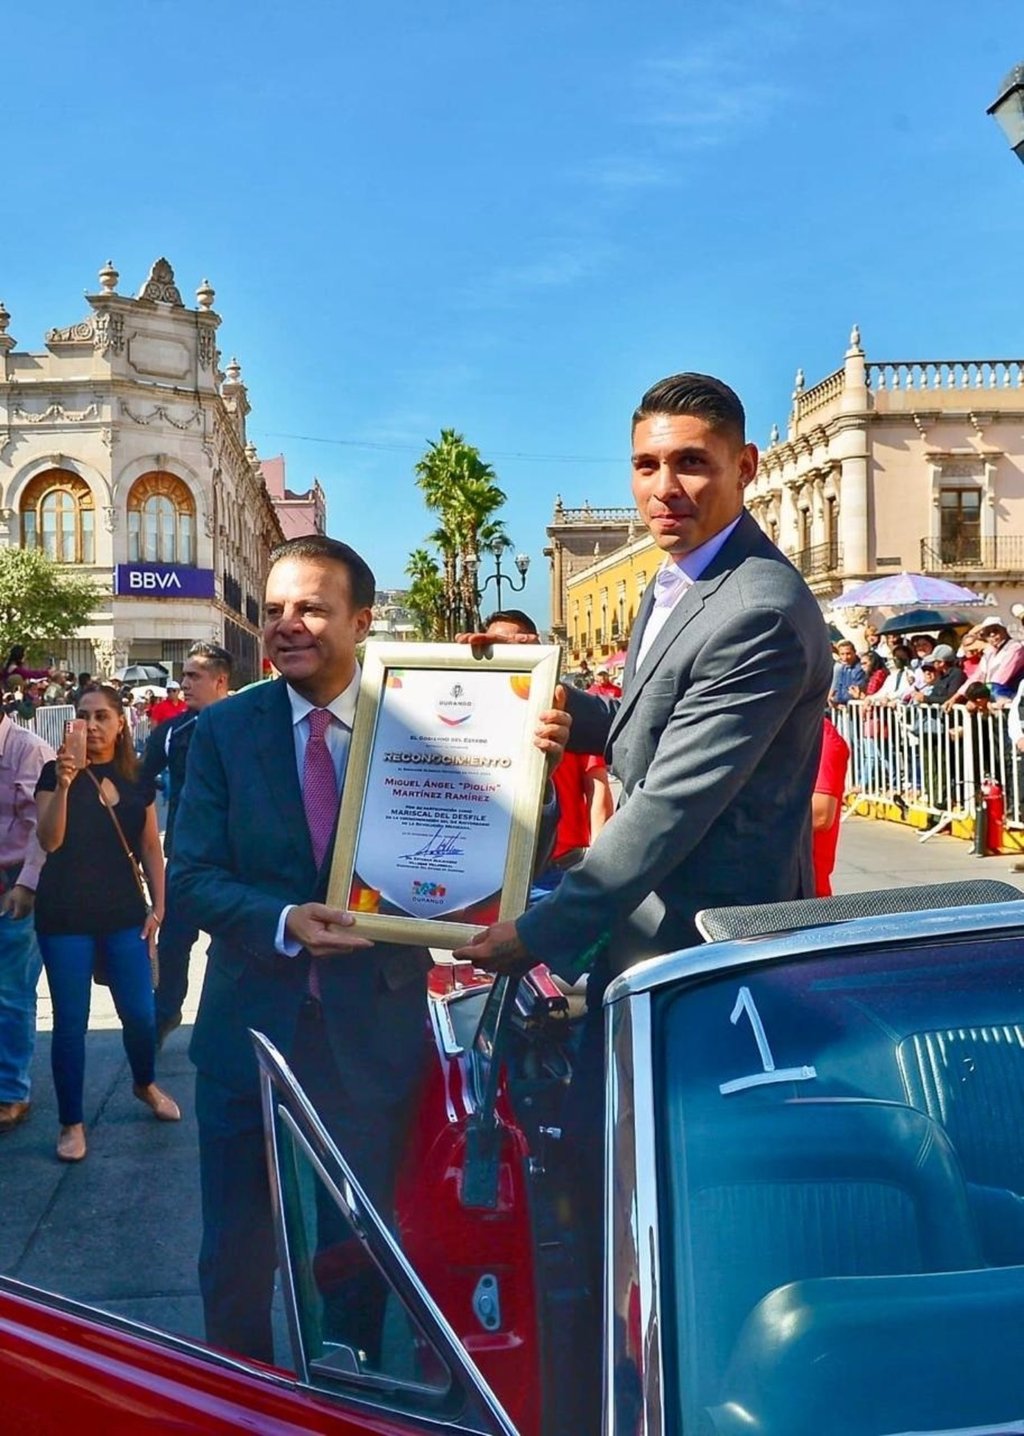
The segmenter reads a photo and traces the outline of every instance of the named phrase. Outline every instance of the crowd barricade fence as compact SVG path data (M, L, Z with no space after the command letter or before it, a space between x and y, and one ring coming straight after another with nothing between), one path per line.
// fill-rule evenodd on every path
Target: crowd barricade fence
M829 715L850 746L844 817L854 813L896 819L926 830L926 836L947 829L964 838L973 837L976 814L996 783L1002 793L1004 851L1024 851L1024 753L1018 751L1008 734L1006 709L974 714L960 703L947 710L939 705L908 703L877 703L867 698L829 710Z
M76 710L73 704L41 705L30 719L11 713L11 720L18 726L36 733L55 749L59 748L63 740L66 722L76 716ZM136 752L140 756L151 731L151 723L149 717L144 715L131 720L131 736Z

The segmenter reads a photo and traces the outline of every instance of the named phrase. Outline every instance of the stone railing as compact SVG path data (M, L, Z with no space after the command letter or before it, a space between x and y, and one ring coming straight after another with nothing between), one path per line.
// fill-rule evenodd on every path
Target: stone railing
M887 391L924 391L934 393L953 390L1024 388L1024 359L969 361L883 361L866 365L868 387L876 394Z
M640 526L640 519L637 509L630 507L593 507L586 505L579 507L569 508L558 505L555 509L553 521L557 524L580 524L604 522L628 524L631 520Z
M842 564L841 548L836 540L795 551L789 555L791 562L804 577L833 573L840 569Z
M842 394L844 387L844 370L840 369L825 378L808 390L797 391L795 398L796 417L799 421L813 413L834 403Z
M1024 536L1017 534L1004 534L993 536L960 536L947 540L920 539L920 568L923 573L977 569L1018 573L1024 566Z

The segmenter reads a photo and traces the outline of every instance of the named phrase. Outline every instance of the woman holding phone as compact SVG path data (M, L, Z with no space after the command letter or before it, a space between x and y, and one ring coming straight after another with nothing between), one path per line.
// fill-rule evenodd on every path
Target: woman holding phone
M54 1022L51 1061L61 1123L56 1155L63 1161L80 1161L86 1154L83 1102L85 1047L93 973L101 962L123 1029L123 1040L133 1077L133 1092L160 1121L180 1121L178 1105L153 1082L156 1042L151 958L164 905L164 871L151 784L140 782L121 695L115 687L90 683L79 695L77 709L55 761L44 766L37 786L38 838L48 855L36 893L36 926L53 1004ZM141 862L153 905L149 908L138 869Z

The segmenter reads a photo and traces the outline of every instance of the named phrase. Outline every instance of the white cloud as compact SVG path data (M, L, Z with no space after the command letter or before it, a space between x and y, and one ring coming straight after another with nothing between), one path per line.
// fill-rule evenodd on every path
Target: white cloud
M562 289L590 279L605 270L614 256L614 250L605 242L582 236L577 239L557 243L522 262L500 266L486 276L468 286L465 297L474 305L499 306L509 305L528 294Z
M655 129L663 145L674 150L727 144L761 123L792 97L791 89L772 79L752 78L752 74L765 68L765 53L756 37L747 31L721 36L680 55L646 61L636 82L642 99L637 118L641 124Z

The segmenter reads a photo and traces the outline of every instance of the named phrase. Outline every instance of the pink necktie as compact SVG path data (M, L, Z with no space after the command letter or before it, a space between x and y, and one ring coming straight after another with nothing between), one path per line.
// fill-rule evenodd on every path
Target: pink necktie
M333 761L325 736L333 716L327 709L315 708L308 715L309 734L304 757L303 774L303 802L316 866L319 871L330 843L338 812L338 785ZM308 990L313 998L320 999L320 980L315 958L310 963Z
M319 869L327 852L336 822L338 809L338 785L333 761L325 736L332 719L330 710L315 707L308 715L309 734L304 757L302 792L304 807L316 865Z

